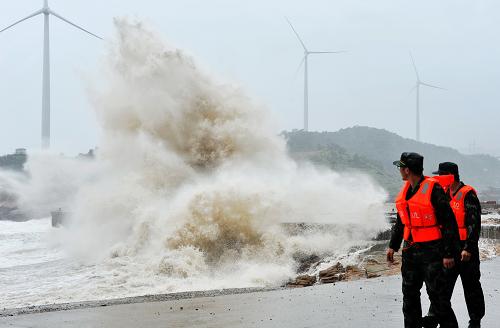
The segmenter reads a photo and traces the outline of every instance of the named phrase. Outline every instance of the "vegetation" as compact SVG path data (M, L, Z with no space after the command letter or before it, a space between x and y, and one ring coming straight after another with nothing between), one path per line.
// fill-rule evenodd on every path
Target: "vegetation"
M2 156L0 156L0 168L3 169L9 169L18 171L22 171L27 160L27 155L25 150L23 149L17 149L15 153L13 154L6 155Z

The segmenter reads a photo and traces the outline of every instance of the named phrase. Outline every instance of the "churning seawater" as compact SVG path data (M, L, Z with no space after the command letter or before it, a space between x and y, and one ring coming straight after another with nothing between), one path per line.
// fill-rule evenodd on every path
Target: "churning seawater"
M2 293L0 308L10 308L59 303L96 300L184 291L202 290L243 287L279 286L295 273L279 267L280 261L266 265L261 262L249 260L236 271L232 271L235 267L231 265L222 265L212 270L206 270L206 263L190 263L198 261L198 251L194 249L179 254L178 267L173 267L164 272L155 265L151 258L144 258L124 256L112 256L95 263L87 263L68 254L67 248L59 243L62 234L67 233L64 227L55 228L51 226L51 220L47 218L22 222L0 221L0 289ZM330 251L328 256L323 259L325 265L339 261L350 264L357 260L356 252L347 246ZM193 271L182 274L173 274L170 270L186 270L186 266ZM331 236L315 234L308 237L335 238ZM325 243L324 239L315 242ZM298 243L304 242L296 237ZM304 246L304 253L309 250Z

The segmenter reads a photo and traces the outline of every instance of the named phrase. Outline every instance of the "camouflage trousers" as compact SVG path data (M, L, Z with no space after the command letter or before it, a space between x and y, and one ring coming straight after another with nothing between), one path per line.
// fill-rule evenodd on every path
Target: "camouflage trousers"
M443 266L443 258L440 242L431 242L423 244L416 244L403 250L402 259L402 279L404 326L406 328L418 328L422 327L421 287L422 289L424 282L435 314L439 322L441 327L445 327L458 328L457 320L451 306L451 302L446 291L446 277L445 270Z
M460 260L456 260L457 265L452 269L446 271L446 293L448 298L451 299L458 276L461 277L465 300L471 324L479 324L485 313L485 305L484 296L480 280L480 264L479 251L473 249L471 259L467 262L460 262ZM436 317L435 305L431 303L428 316Z

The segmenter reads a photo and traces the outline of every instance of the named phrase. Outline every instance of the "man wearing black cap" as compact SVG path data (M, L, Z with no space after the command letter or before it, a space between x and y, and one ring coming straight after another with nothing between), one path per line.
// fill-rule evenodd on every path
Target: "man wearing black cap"
M392 233L387 255L388 262L394 262L393 254L399 250L401 243L404 239L401 270L403 281L402 287L403 293L403 311L405 328L421 328L423 323L420 296L420 290L425 282L430 301L433 305L437 320L442 327L458 327L457 320L451 306L450 298L446 295L445 270L452 269L455 263L454 256L458 250L458 228L450 205L445 193L437 180L423 176L423 157L416 153L404 152L399 160L392 163L399 167L400 173L405 184L396 198L396 207L398 211L397 220L392 229Z
M484 297L480 281L480 262L478 244L481 226L481 206L474 189L460 181L459 171L457 164L450 162L444 162L439 164L438 172L432 172L441 176L446 175L454 175L454 181L446 192L456 219L459 230L461 251L456 268L448 272L448 297L451 298L458 275L461 277L465 299L470 319L469 324L469 328L480 327L480 322L485 313L485 306ZM437 321L434 315L434 307L432 303L428 315L425 319L427 327L437 327Z

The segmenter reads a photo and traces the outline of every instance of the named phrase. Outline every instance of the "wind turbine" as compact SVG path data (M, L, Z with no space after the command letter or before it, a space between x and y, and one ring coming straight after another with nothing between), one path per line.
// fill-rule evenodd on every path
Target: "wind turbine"
M304 56L300 64L304 63L304 131L308 131L308 115L309 117L308 110L308 56L312 54L326 54L341 53L345 51L309 51L302 40L292 24L286 16L285 18L289 24L304 50Z
M415 86L414 86L411 91L412 91L416 88L416 140L421 142L420 137L420 99L419 101L420 95L420 86L425 86L438 89L446 90L444 88L426 83L421 81L418 72L414 59L411 53L410 51L410 56L414 70L415 70L416 78L417 78Z
M1 30L0 33L24 21L36 16L43 14L44 16L44 36L43 59L43 70L42 93L42 117L41 124L42 148L50 148L50 49L49 26L49 16L52 15L69 24L97 38L102 40L102 38L75 24L53 11L48 5L48 0L43 0L43 7L32 14L16 22Z

